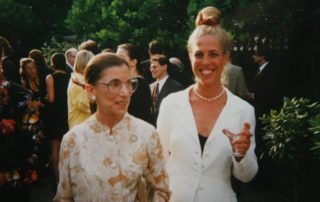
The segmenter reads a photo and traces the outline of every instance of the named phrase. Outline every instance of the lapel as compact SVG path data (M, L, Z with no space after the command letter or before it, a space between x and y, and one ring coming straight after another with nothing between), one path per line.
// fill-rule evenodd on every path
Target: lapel
M232 128L235 128L237 123L235 122L234 115L238 113L239 109L237 106L238 104L234 96L229 90L225 88L227 95L227 100L226 104L216 122L213 128L207 141L208 142L214 141L217 136L222 134L222 129L225 128L232 130ZM175 105L178 111L180 119L183 123L182 124L184 127L186 132L191 135L193 140L199 144L198 132L196 127L196 123L194 117L190 102L189 101L189 95L192 85L183 91L175 101Z
M167 95L167 94L170 89L171 80L170 75L165 82L159 93L159 97L158 95L159 100L160 100Z
M192 139L199 144L198 134L194 117L190 102L189 101L189 94L192 87L193 86L191 86L186 89L182 91L181 92L175 101L175 105L177 109L177 113L179 113L179 117L181 117L180 122L181 120L183 127L184 125L184 130L188 135L192 136Z

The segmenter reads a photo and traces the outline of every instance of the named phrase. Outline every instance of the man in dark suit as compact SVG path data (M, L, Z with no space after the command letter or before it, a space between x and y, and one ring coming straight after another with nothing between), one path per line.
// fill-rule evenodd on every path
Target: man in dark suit
M282 67L278 65L273 61L270 60L269 50L265 48L258 48L252 55L254 62L259 65L255 80L254 86L253 97L253 105L255 109L256 121L256 130L255 134L256 140L256 151L258 158L265 150L265 144L263 137L265 133L262 128L264 127L259 118L263 116L263 114L270 114L270 110L278 110L282 107L283 103L283 79L285 78L282 72ZM272 188L273 182L272 177L273 161L266 156L264 158L259 160L259 172L253 182L259 187L260 185L264 188Z
M169 61L168 57L164 55L155 55L151 57L150 73L151 71L152 77L157 80L156 81L150 84L150 87L152 95L152 114L155 124L157 118L160 105L163 98L164 98L171 93L176 92L183 89L183 86L178 82L173 79L168 75Z
M2 51L0 54L1 54L2 58L2 62L3 74L5 78L9 81L11 81L19 84L21 83L19 71L19 66L14 63L10 56L11 52L12 52L12 48L8 40L4 37L0 36L0 44Z

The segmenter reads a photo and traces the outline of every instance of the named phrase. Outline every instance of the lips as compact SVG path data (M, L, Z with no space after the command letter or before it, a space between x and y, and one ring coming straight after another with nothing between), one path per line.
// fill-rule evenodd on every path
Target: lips
M208 76L212 74L215 70L213 69L199 69L199 72L204 76Z

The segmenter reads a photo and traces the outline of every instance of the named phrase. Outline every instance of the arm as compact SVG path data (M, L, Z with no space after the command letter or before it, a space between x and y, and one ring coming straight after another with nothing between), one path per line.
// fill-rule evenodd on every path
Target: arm
M55 99L54 90L54 80L52 76L53 75L48 75L46 78L47 91L48 95L47 99L49 103L53 103Z
M152 201L169 201L170 195L170 193L168 185L168 177L167 173L165 169L165 165L162 150L162 148L158 134L155 130L149 138L147 147L149 159L149 171L146 176L146 180L150 183L151 187L152 190L154 194L153 195Z
M74 136L66 134L63 138L63 139L61 143L60 153L59 162L59 182L57 191L56 195L54 199L55 202L70 202L74 201L73 198L70 173L70 161L71 147L74 147Z
M252 135L250 138L250 145L243 158L239 161L236 160L238 159L233 158L233 167L232 171L234 176L241 181L246 182L248 182L253 179L253 178L256 174L258 170L258 168L257 159L254 151L255 147L255 139L254 135L255 127L255 119L253 107L249 109L251 110L245 113L249 115L247 115L246 118L251 127L250 128L250 134Z
M170 113L169 106L167 100L168 99L164 99L161 104L157 121L157 128L163 149L164 158L167 159L169 155L170 151L169 148L170 144L169 131L169 125L170 121L168 116L165 115L171 114Z

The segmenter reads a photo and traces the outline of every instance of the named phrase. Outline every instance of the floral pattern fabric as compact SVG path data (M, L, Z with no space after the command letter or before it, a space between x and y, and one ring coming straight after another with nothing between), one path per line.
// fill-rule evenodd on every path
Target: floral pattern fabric
M42 132L40 129L42 124L39 120L39 116L37 106L32 100L32 93L19 85L4 80L0 80L0 160L0 169L1 175L5 176L5 183L10 186L19 186L23 184L30 184L34 182L38 179L38 146L44 137Z
M115 126L111 129L103 125L97 120L94 114L89 119L73 128L64 136L61 144L59 168L60 179L56 196L54 201L76 201L80 202L101 201L126 201L131 202L137 200L138 184L141 177L145 178L151 189L153 194L152 201L169 201L168 177L164 165L162 149L158 135L154 127L147 123L128 114L126 114L122 120Z

